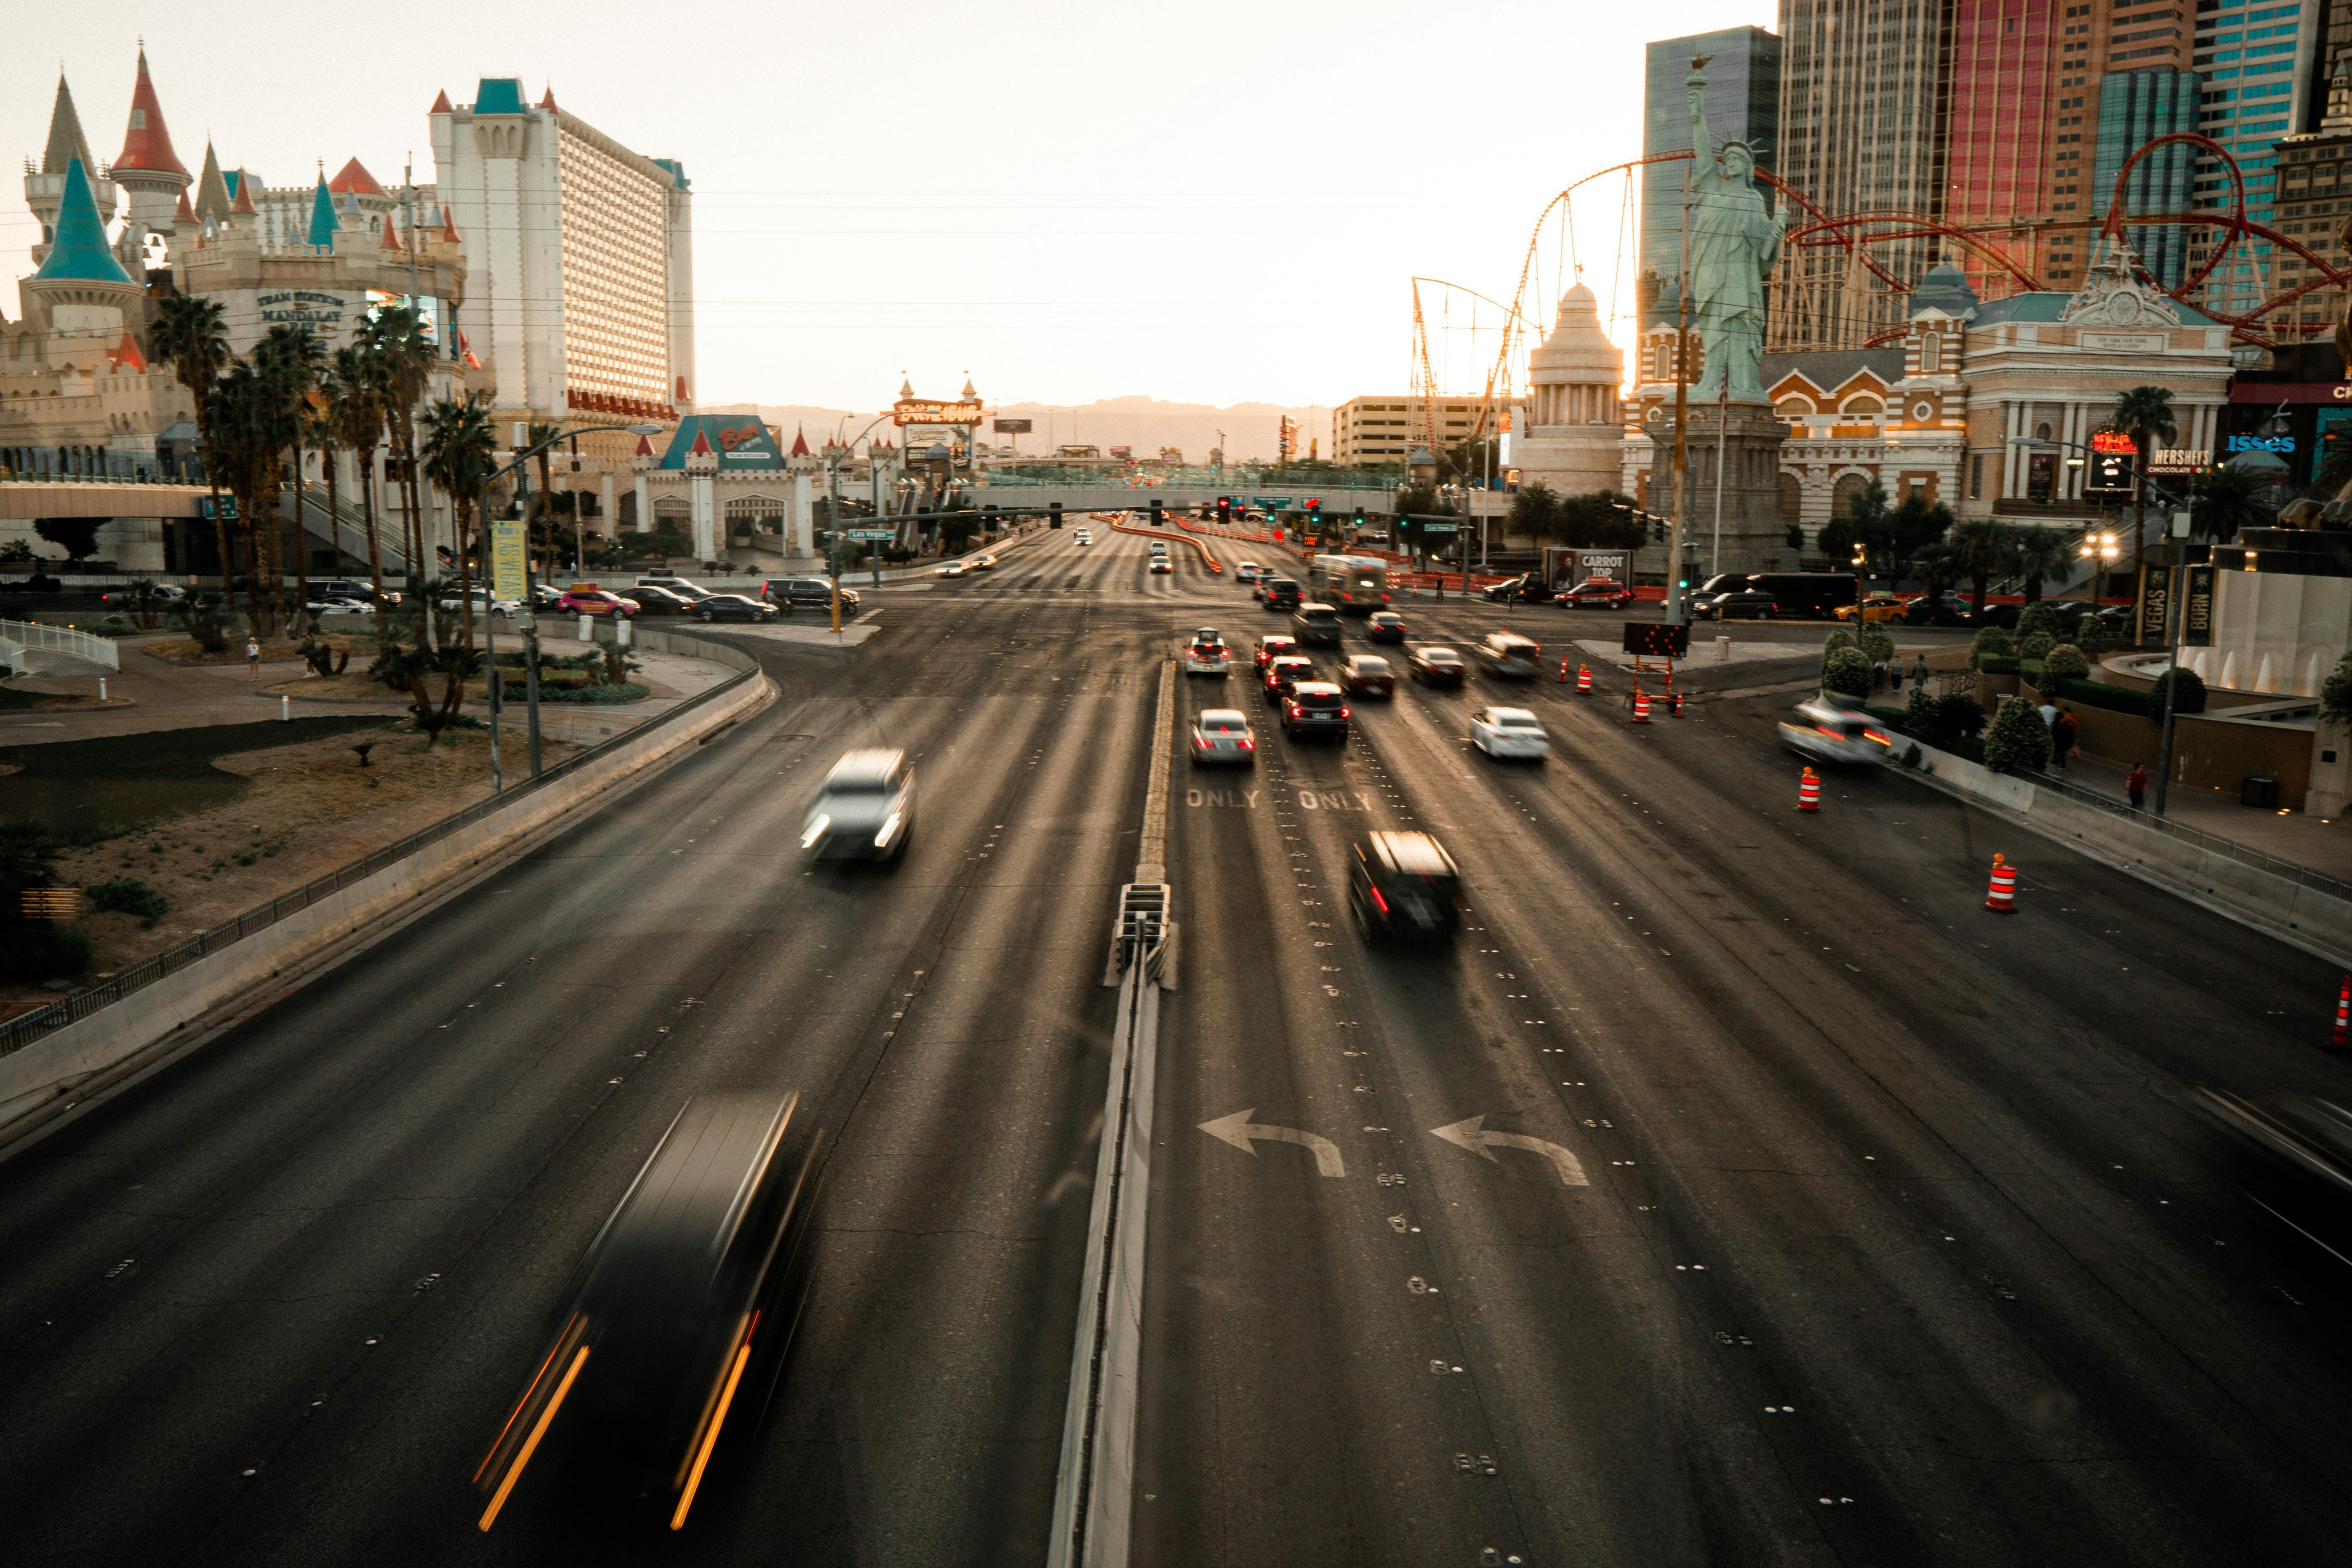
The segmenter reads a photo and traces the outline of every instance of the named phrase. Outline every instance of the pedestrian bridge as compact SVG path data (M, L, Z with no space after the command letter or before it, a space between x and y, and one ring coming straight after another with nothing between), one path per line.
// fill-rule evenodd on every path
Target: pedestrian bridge
M73 629L37 623L0 620L0 667L12 673L82 673L76 666L85 665L120 671L119 648L113 640Z
M169 518L201 517L201 500L209 493L206 487L176 482L147 481L123 478L40 477L0 479L0 521L27 521L45 518Z

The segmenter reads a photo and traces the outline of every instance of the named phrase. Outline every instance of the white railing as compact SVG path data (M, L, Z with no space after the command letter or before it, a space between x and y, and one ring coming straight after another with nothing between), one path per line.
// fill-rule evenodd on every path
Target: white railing
M0 659L13 668L22 668L22 656L30 653L50 653L98 664L120 671L119 649L113 640L69 628L39 624L0 620Z

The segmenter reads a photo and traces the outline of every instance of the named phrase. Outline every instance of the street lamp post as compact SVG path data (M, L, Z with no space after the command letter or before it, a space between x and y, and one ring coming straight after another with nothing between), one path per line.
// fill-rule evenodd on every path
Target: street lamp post
M838 474L840 461L889 414L877 417L845 445L838 437L847 415L837 421L835 436L820 451L827 466L829 512L828 565L831 581L831 607L832 631L840 633L840 543L843 533ZM876 577L879 583L878 542L875 544Z

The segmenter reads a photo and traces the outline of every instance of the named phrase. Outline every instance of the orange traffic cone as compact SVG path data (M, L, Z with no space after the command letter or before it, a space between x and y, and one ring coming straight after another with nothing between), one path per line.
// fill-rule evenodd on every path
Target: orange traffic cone
M1589 666L1579 664L1576 684L1576 690L1578 695L1590 695L1592 690L1592 679Z
M1670 686L1667 691L1667 699L1670 715L1677 717L1682 716L1685 700L1680 689Z
M1800 783L1799 810L1804 812L1820 812L1820 781L1811 767L1806 766L1803 771Z
M1637 686L1634 689L1633 708L1633 722L1645 725L1651 721L1649 700L1644 689Z
M1559 679L1559 683L1566 684L1569 679L1568 670L1568 661L1564 658L1560 661Z
M2016 912L2014 901L2017 874L2015 868L2007 862L2002 855L1996 854L1992 866L1986 908L1993 912L2007 913Z
M2342 984L2329 1049L2336 1053L2347 1050L2347 1029L2352 1027L2352 974L2346 974Z

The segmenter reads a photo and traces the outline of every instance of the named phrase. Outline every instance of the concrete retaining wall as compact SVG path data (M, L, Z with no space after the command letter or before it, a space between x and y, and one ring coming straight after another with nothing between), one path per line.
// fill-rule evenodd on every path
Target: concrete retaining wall
M656 634L667 650L704 658L754 676L684 719L618 739L562 779L272 924L0 1059L0 1126L42 1107L89 1077L136 1056L222 1004L262 987L267 982L497 858L542 829L694 746L715 730L763 706L774 693L751 656L722 646L669 634Z
M2193 901L2352 968L2352 903L2165 832L2144 821L2094 806L1953 755L1921 747L1923 772L1948 792L1967 797L2008 820Z

